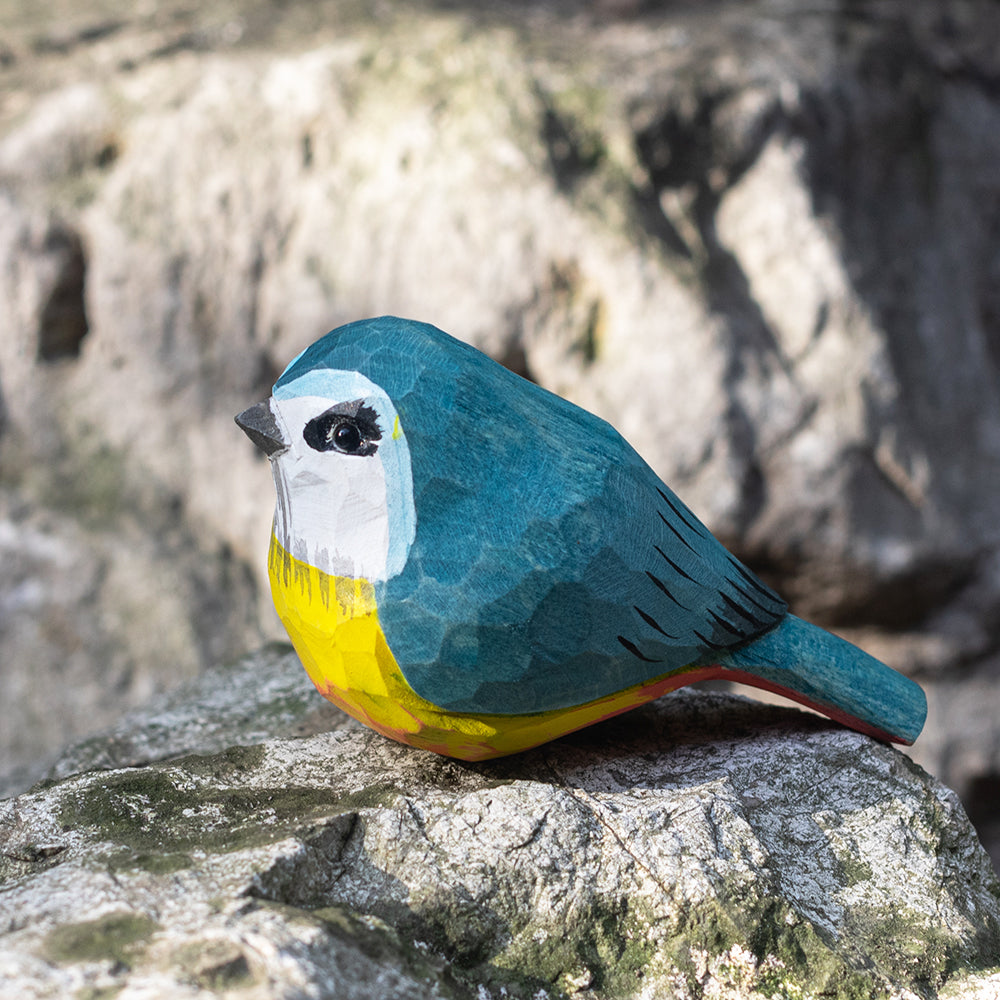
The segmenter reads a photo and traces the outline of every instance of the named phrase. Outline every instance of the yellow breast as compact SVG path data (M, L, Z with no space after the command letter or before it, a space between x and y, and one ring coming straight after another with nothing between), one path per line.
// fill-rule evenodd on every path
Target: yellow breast
M518 752L630 709L690 681L690 675L678 674L637 685L601 699L573 707L525 715L464 714L444 711L417 695L407 683L389 647L379 623L373 586L369 581L331 576L291 556L272 534L269 556L269 574L275 607L311 680L325 697L363 723L398 741L464 760L481 760Z

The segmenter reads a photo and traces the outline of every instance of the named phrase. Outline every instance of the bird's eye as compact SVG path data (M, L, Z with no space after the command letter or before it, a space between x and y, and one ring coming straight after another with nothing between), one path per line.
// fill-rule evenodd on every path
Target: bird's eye
M349 453L356 453L363 443L363 437L357 426L353 422L343 421L332 427L329 435L332 442L339 450Z
M303 431L303 438L310 447L318 451L334 451L349 455L370 456L376 452L381 435L375 412L360 401L336 405L308 422Z

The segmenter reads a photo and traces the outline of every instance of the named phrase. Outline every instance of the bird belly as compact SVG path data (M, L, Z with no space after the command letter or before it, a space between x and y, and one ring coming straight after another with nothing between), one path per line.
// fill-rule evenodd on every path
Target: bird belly
M397 741L459 759L475 761L519 752L628 710L695 680L703 671L696 666L648 681L584 704L537 713L511 715L446 712L416 694L407 683L391 651L379 621L373 584L369 581L333 576L295 558L272 535L269 553L269 572L274 606L311 680L323 696L364 724Z

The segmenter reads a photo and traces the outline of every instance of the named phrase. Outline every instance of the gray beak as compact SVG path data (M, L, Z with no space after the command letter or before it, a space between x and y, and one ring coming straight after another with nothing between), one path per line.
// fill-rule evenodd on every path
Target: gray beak
M285 438L276 421L268 400L255 404L243 411L234 418L236 423L259 448L270 458L287 449L290 444Z

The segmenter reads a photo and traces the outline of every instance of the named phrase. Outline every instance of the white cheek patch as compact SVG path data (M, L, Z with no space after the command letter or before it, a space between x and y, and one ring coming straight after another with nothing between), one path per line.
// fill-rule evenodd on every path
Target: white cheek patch
M277 495L274 530L280 544L297 558L330 574L377 581L386 580L402 571L416 531L409 452L404 435L399 429L396 411L385 393L359 373L323 371L309 374L276 392L270 405L291 447L271 460ZM362 399L378 413L381 436L374 455L362 456L313 449L302 438L305 425L334 404ZM302 388L324 391L322 395L294 395Z
M275 461L275 471L283 477L287 503L276 512L275 531L283 545L297 558L333 575L379 579L384 574L388 549L388 525L384 472L376 455L367 458L330 453L315 453L327 466L328 476L318 475L307 457L284 456Z

